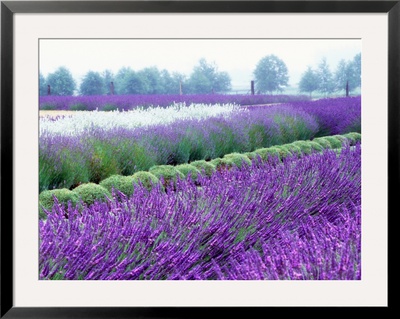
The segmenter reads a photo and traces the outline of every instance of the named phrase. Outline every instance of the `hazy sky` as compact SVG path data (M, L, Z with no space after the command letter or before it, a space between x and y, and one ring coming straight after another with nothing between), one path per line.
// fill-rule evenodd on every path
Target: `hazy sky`
M153 66L173 72L178 72L189 75L202 56L209 62L215 62L219 70L228 72L231 77L233 89L247 88L253 78L252 74L259 60L267 55L274 54L286 63L289 74L289 84L296 87L302 73L306 70L307 66L316 67L324 56L333 72L341 59L350 60L357 54L361 52L361 40L343 39L235 39L230 40L226 39L141 39L40 39L40 72L45 76L54 71L61 66L67 67L79 83L83 75L90 70L97 71L112 70L115 74L122 66L128 66L135 70Z

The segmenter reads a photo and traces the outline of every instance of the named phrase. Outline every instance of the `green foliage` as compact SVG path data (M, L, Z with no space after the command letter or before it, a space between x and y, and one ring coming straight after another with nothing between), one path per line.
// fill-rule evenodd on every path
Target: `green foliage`
M112 104L106 104L102 107L102 111L114 111L118 110L117 106L116 106Z
M303 154L311 154L312 150L312 148L309 142L307 141L296 141L292 143L293 145L298 146L301 150Z
M349 141L350 145L354 145L358 142L361 142L361 134L357 132L352 132L342 135L347 138Z
M70 110L77 111L86 111L88 109L86 104L81 103L77 103L75 104L74 104L70 106Z
M56 197L60 205L66 207L70 201L73 206L79 203L79 196L75 193L68 189L64 188L60 189L48 190L42 191L39 195L39 218L44 219L48 218L43 209L48 210L46 211L51 211L54 204L54 196Z
M286 144L279 146L282 148L286 150L291 154L299 157L300 156L302 155L302 152L299 146L295 145L292 143L288 144Z
M48 75L47 79L47 83L51 86L51 95L66 96L73 95L76 88L76 83L72 76L72 75L68 69L64 67L60 67L54 72Z
M340 147L344 146L348 144L349 144L349 142L347 138L341 135L335 135L331 136L333 137L340 141L341 142L341 146Z
M42 73L40 73L39 76L39 94L40 96L44 96L47 95L47 85L46 80Z
M253 150L257 148L262 147L268 146L269 142L270 144L269 138L270 138L268 134L267 133L266 128L264 125L258 124L252 124L250 129L249 130L248 135L249 133L249 144L250 150Z
M299 86L300 92L304 92L309 93L311 98L312 92L313 92L317 90L319 86L318 77L315 71L309 66L305 72L303 73L299 83Z
M143 146L139 145L136 141L130 139L126 139L123 141L119 141L117 149L113 148L114 151L110 150L106 152L109 154L114 153L114 160L117 162L113 164L115 169L118 174L127 175L131 175L139 171L147 171L148 169L156 164L155 160L152 155L148 153Z
M246 155L238 153L231 153L224 156L223 159L227 159L233 162L236 166L241 167L245 164L246 165L251 165L252 163L251 161Z
M279 151L275 148L269 147L271 148L263 148L255 150L254 153L255 153L260 156L263 161L266 161L270 159L270 158L279 157Z
M43 103L42 105L41 103L40 109L43 110L56 110L57 108L57 106L53 104L47 103Z
M194 161L190 163L190 164L196 168L201 172L206 174L206 176L211 176L214 171L215 173L216 167L210 162L208 162L204 160L197 160L199 161Z
M229 75L225 72L219 72L217 67L215 63L209 63L203 58L199 60L199 64L195 66L192 73L189 78L187 84L187 93L196 94L200 94L221 93L229 91L231 88L231 80Z
M105 90L104 84L105 86L104 80L99 72L89 71L84 76L80 85L80 95L102 95Z
M309 145L311 146L312 150L319 152L321 152L325 149L318 143L313 141L308 141Z
M39 165L40 169L39 174L39 190L42 191L47 189L60 188L69 188L80 183L84 183L90 181L90 174L84 158L78 154L72 152L67 148L63 148L53 157L43 156L39 151Z
M102 186L98 184L92 183L85 183L73 189L72 191L79 196L80 199L85 203L89 205L93 204L96 201L105 201L107 197L111 199L111 194L107 189Z
M280 132L278 140L274 144L278 145L289 143L298 140L305 140L310 139L313 135L313 133L303 119L298 117L294 117L287 115L278 115L274 117L274 122L278 124Z
M199 169L198 169L194 166L190 164L182 164L176 166L176 169L180 172L186 177L190 174L192 180L197 180L198 176L200 173Z
M153 174L149 172L144 171L140 171L133 174L132 177L135 184L140 184L149 190L151 190L154 186L160 182L158 178Z
M275 91L283 91L283 88L288 85L289 76L287 67L285 63L275 55L269 55L262 58L258 63L254 71L255 81L256 90L261 93L266 93L264 92L272 93Z
M224 123L222 122L216 121L215 124L216 127L219 127L220 130L213 130L209 135L211 142L214 147L214 151L210 158L222 157L226 154L228 154L236 150L238 146L233 129Z
M332 136L327 136L322 138L329 142L332 148L334 149L341 148L342 146L342 141L341 141L338 139Z
M108 190L111 194L113 189L115 189L119 191L128 196L132 195L134 191L134 187L133 186L134 180L132 176L113 175L101 181L99 184L101 186Z
M116 89L119 94L146 94L146 92L149 92L150 88L149 89L150 84L146 78L143 73L136 72L128 67L122 67L118 72L116 76L115 83Z
M312 140L312 141L319 144L320 145L325 149L332 148L332 146L329 141L322 137L319 137Z
M292 153L284 147L282 145L278 145L278 146L271 147L270 150L276 150L276 153L277 151L279 157L281 160L287 157L292 155Z
M171 182L175 183L178 177L181 179L185 179L185 176L173 166L171 165L156 165L158 166L154 166L149 169L149 172L156 176L157 178L165 180L164 181L164 185L162 186L166 186L171 184Z
M348 83L349 92L353 91L357 88L361 86L361 52L360 54L355 55L353 59L349 61L342 59L339 63L335 73L335 79L336 89L339 91L346 91L346 84Z
M90 176L90 180L93 182L98 183L102 180L112 175L121 173L119 168L118 161L115 151L111 144L99 140L93 139L92 144L92 152L90 155L89 166Z
M327 63L326 58L323 58L318 66L317 73L318 80L319 84L318 91L325 95L326 96L331 93L335 90L335 83L334 83L332 74Z
M229 169L236 165L231 159L225 158L216 158L211 161L211 164L213 164L217 170Z
M257 158L258 157L257 153L253 152L245 152L244 155L251 161Z
M163 92L163 85L162 81L161 74L157 67L148 67L141 70L137 73L138 75L146 85L146 91L142 92L142 94L162 94Z
M104 70L101 75L103 83L103 94L110 95L112 95L113 93L111 90L111 82L114 82L114 74L109 70ZM116 93L114 89L114 94L115 94Z

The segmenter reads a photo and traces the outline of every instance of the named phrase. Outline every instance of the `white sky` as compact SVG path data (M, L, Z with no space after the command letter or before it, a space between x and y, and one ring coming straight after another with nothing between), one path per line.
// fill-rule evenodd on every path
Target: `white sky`
M337 64L341 59L350 60L357 54L361 52L361 40L352 39L212 39L40 39L39 64L40 72L45 76L54 71L61 66L67 67L79 84L81 78L88 70L101 72L107 69L115 73L122 67L126 66L138 71L146 67L155 66L159 69L166 69L170 72L178 72L189 75L202 56L209 62L215 62L219 70L228 72L231 77L233 89L245 88L250 86L250 82L253 78L252 74L259 60L267 55L274 54L285 62L289 73L289 84L297 87L301 74L306 70L307 66L316 67L324 56L326 58L332 72L336 69Z

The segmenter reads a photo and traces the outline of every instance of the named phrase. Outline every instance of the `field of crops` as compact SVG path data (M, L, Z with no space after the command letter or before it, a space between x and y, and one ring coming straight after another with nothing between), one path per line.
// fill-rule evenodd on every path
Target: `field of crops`
M283 103L309 100L310 98L305 95L250 95L246 94L242 95L237 94L233 95L221 94L197 94L189 95L119 95L97 96L40 96L39 107L40 110L94 110L105 111L118 110L123 111L132 110L138 108L157 107L167 107L174 103L197 104L206 104L210 105L221 104L254 105L266 104Z
M40 231L39 266L40 279L91 280L244 280L361 280L361 97L349 97L311 101L300 99L274 105L245 106L223 100L213 104L175 102L168 106L128 108L124 111L79 111L73 116L41 117L39 143L39 227Z

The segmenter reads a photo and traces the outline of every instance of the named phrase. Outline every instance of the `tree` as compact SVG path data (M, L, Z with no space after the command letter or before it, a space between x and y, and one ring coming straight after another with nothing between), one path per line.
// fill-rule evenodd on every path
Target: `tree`
M214 63L209 63L203 58L199 60L199 64L195 66L191 74L187 83L187 89L189 93L200 94L217 93L228 92L231 88L231 81L230 77L227 72L222 72L218 71L218 66Z
M186 86L188 86L188 81L187 77L183 74L178 72L173 72L171 78L172 78L172 82L171 83L168 87L170 94L186 93Z
M114 88L115 86L115 92L118 94L127 94L125 88L125 83L131 72L132 74L133 70L131 68L127 67L122 67L117 73L115 77Z
M335 85L336 90L341 91L346 89L346 85L349 78L348 70L349 70L348 66L345 60L343 59L339 61L334 77Z
M299 88L301 92L305 92L309 93L311 98L311 96L313 91L317 90L319 86L318 77L315 71L314 72L310 66L309 66L302 76L299 83Z
M40 73L39 76L39 95L42 96L47 95L47 85L46 80L42 73Z
M55 72L48 75L47 81L51 88L51 94L54 95L64 96L73 95L76 88L76 83L68 69L64 67L59 67Z
M101 95L103 94L105 89L104 85L104 81L103 78L99 72L90 71L86 73L86 74L83 78L79 90L81 95Z
M147 94L149 91L149 83L143 73L137 72L128 67L124 67L119 70L116 76L116 86L118 94L124 94L122 95L133 94Z
M275 91L283 91L283 87L287 86L289 78L288 74L288 70L286 64L280 59L274 55L269 55L262 58L258 63L253 73L255 77L255 82L256 90L262 93L268 92L272 93Z
M361 85L361 53L357 54L356 54L351 62L352 70L352 78L355 88L360 87Z
M346 86L348 82L349 92L355 89L361 85L361 54L357 54L352 60L347 62L343 59L340 61L335 72L334 78L335 86L336 90L341 91L346 90Z
M163 90L162 83L161 74L157 67L147 67L137 73L139 77L141 77L144 84L145 92L142 93L144 94L161 94Z
M318 91L325 95L326 96L331 93L335 90L335 85L334 83L332 74L326 61L326 58L323 58L320 63L317 70L317 75L319 84Z
M162 93L160 94L179 94L180 92L181 85L183 86L186 80L186 79L185 75L175 72L174 71L171 75L167 70L163 69L160 73L161 77L160 82L161 80Z
M111 82L115 83L114 82L114 77L113 73L109 70L106 70L102 72L102 76L104 85L103 84L104 89L103 93L109 95L117 93L115 92L111 92Z

